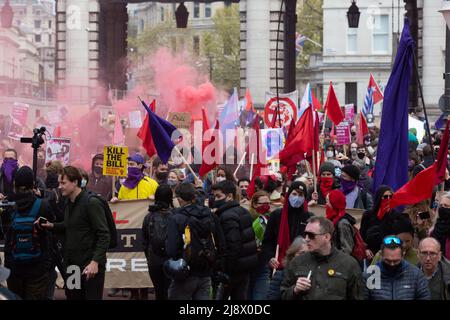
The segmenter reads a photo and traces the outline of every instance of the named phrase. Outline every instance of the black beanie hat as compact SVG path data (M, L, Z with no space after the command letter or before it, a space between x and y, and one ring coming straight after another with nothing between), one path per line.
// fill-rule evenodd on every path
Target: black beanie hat
M20 187L24 187L28 189L32 189L34 185L34 175L33 171L30 167L26 166L21 166L18 170L15 175L15 187L19 188Z
M352 178L357 181L357 179L358 181L360 176L360 172L359 168L354 165L345 165L341 170L341 171L346 173L347 174Z
M392 226L392 233L396 235L400 234L401 233L407 233L414 234L414 228L407 214L401 214L393 221Z
M328 172L332 173L333 176L335 176L335 165L333 163L326 161L322 163L319 170L319 174L322 174L324 172Z

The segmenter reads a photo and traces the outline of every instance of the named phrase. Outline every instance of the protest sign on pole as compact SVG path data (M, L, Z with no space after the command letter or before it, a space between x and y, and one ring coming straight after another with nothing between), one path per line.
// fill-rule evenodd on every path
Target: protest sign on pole
M120 146L105 146L104 149L103 174L103 175L108 176L127 176L127 165L128 151L128 147Z
M351 142L350 133L350 126L348 122L347 121L343 121L337 126L336 127L336 135L337 145L345 145L350 143Z
M143 123L141 112L138 110L133 111L129 112L129 127L132 128L140 128L142 125L142 121Z
M298 107L298 92L297 90L290 93L282 94L279 95L279 99L281 122L281 127L289 126L292 121L297 121ZM278 116L277 107L277 94L270 92L266 92L266 103L264 109L264 121L267 127L272 127L273 119ZM275 128L280 128L278 117L275 124Z
M191 114L187 112L169 112L167 121L168 121L177 128L179 129L183 128L189 130L191 125Z
M354 124L355 113L354 104L348 104L344 106L345 114L345 121L350 122L348 123Z
M20 140L23 135L24 128L26 127L28 114L29 106L28 104L20 103L15 102L10 114L11 122L10 131L9 129L8 137L14 140Z
M70 152L71 138L53 138L48 140L46 144L46 162L51 161L61 161L65 166L69 164L70 156Z

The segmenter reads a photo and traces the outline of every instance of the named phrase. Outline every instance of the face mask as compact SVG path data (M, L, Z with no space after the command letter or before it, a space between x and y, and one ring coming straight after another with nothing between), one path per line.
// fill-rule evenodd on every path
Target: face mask
M218 183L226 180L226 177L225 177L220 176L216 177L216 182Z
M357 152L353 150L352 149L351 154L352 158L356 158L357 156Z
M214 200L214 202L212 208L219 208L226 204L226 198L218 200Z
M81 181L81 188L85 188L87 184L87 180L83 178Z
M443 220L448 220L446 221L450 220L450 208L448 208L440 207L438 211L439 217L439 218Z
M289 201L290 205L294 208L299 208L303 205L305 198L303 196L299 196L291 195L289 197Z
M156 174L156 178L159 180L166 180L167 178L169 173L167 172L157 172Z
M270 210L270 206L269 204L265 204L260 206L256 208L255 207L255 211L259 214L263 214L269 211Z
M176 180L168 180L167 183L169 186L174 186L178 184L178 181Z
M365 153L363 152L358 152L357 154L359 159L361 159L361 160L365 158Z
M247 198L248 194L247 195L247 190L241 190L241 195L245 198Z
M94 166L93 170L96 175L102 175L103 173L103 168L99 166Z
M385 263L386 262L383 262L383 266L387 273L392 274L393 274L397 273L401 266L401 263L398 264L393 266Z
M333 158L334 154L334 152L332 151L327 151L326 153L326 157L329 158Z
M341 169L337 167L335 169L335 175L336 177L340 177L341 173Z
M346 195L355 189L356 185L356 181L350 181L346 180L341 177L340 179L341 183L341 188L344 194Z
M276 200L280 199L281 195L281 193L276 190L274 190L270 196L270 200Z

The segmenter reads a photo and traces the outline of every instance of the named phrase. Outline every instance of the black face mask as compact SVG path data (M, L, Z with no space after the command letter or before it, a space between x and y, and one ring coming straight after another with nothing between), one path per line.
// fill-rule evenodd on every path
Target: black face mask
M247 198L247 190L241 190L241 193L244 198Z
M169 172L156 172L156 174L155 174L157 179L160 180L166 180L168 177Z
M450 220L450 208L448 208L440 207L438 211L439 217L439 218L443 220L448 221Z
M220 200L214 200L214 202L212 206L212 208L219 208L223 206L224 204L225 206L226 200L227 199L222 199Z
M357 154L359 159L361 159L361 160L365 158L365 153L363 152L358 152Z
M103 167L98 166L94 166L93 168L93 172L97 175L102 175L103 173Z
M385 263L386 262L383 262L383 266L387 273L390 274L396 274L400 268L401 267L401 263L398 264L393 266Z

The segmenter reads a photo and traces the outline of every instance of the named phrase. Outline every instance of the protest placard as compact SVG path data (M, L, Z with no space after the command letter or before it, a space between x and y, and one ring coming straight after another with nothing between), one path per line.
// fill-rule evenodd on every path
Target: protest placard
M48 140L46 146L46 162L51 161L61 161L65 165L69 165L70 155L70 150L71 138L53 138Z
M104 149L103 174L107 176L127 176L127 165L128 151L128 147L120 146L105 146Z
M23 135L24 128L26 127L28 114L29 106L28 104L20 103L15 102L10 114L11 120L11 124L9 132L8 137L14 140L20 140Z
M337 145L345 145L350 143L351 142L350 135L350 126L348 122L344 121L337 126L336 127L336 135Z
M186 112L169 112L168 118L167 120L177 128L179 129L183 128L189 130L191 125L191 114Z

